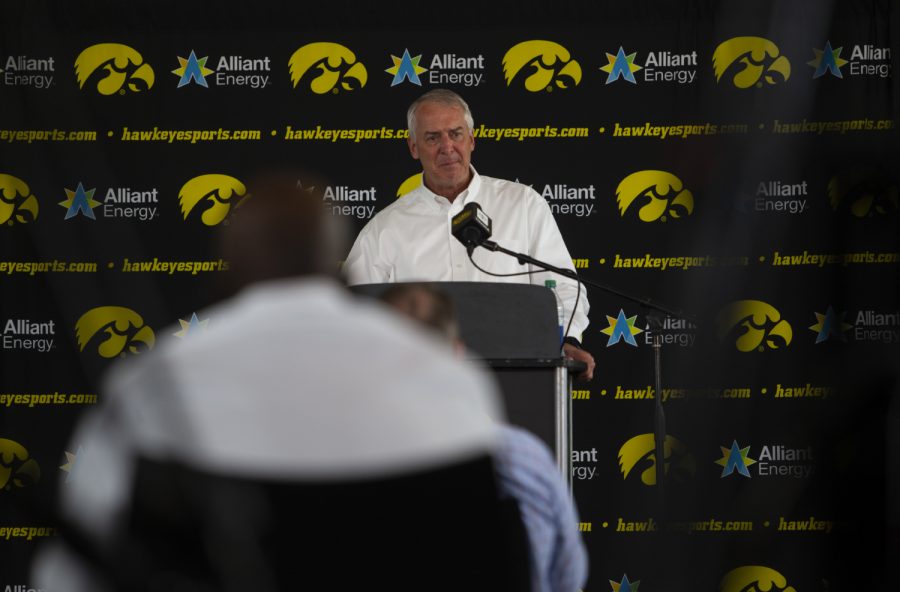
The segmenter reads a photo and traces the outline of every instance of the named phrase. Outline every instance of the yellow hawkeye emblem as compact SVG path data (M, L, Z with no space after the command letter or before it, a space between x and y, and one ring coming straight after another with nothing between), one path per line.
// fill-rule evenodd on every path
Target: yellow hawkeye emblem
M108 336L97 346L97 351L103 358L113 358L119 355L138 354L145 350L152 349L155 343L155 336L153 330L145 324L140 315L128 308L116 306L100 306L92 309L83 314L76 323L76 337L80 351L84 351L87 345L101 334Z
M311 72L317 73L310 83L310 88L315 94L337 93L342 90L349 92L364 87L367 81L367 70L350 49L337 43L327 42L315 42L303 46L294 52L289 61L289 68L294 89Z
M40 468L37 462L31 458L28 452L20 443L7 439L0 439L0 490L8 491L14 488L24 488L35 484L39 481L41 474Z
M731 67L738 69L733 78L734 85L738 88L744 89L765 84L772 85L787 81L790 77L791 67L786 57L780 55L780 50L774 43L764 38L747 36L729 39L718 46L713 55L713 64L717 83Z
M694 200L691 192L683 188L683 184L679 178L669 172L654 170L646 170L633 173L622 180L616 189L617 201L621 215L624 217L627 210L637 202L639 207L638 216L643 222L666 221L668 216L677 219L692 214L694 206Z
M513 80L520 76L525 76L524 85L529 92L552 91L554 87L561 89L567 89L578 85L582 77L582 70L578 62L571 58L570 52L560 44L544 40L530 40L519 43L508 50L503 58L504 74L508 86L512 85Z
M246 188L242 182L235 178L224 174L204 174L190 180L182 186L179 192L179 201L185 221L202 200L208 202L208 206L201 215L202 222L208 226L215 226L222 222L246 197Z
M641 473L641 480L645 485L652 486L656 485L656 471L655 438L653 433L637 435L625 442L620 449L618 454L620 469L625 480L640 462L642 467L649 465ZM674 461L674 476L681 479L696 473L696 460L689 454L685 445L674 437L667 435L664 441L664 454L665 458L664 473L668 475Z
M874 167L859 167L835 176L828 182L827 191L830 205L835 212L844 203L854 217L861 218L891 214L900 210L900 192L897 184L890 182L883 171Z
M417 173L406 179L399 187L396 193L396 197L399 198L403 196L422 185L423 181L422 173Z
M793 586L789 586L785 577L773 569L763 566L750 565L739 567L730 571L722 578L719 588L719 592L744 592L752 590L768 592L797 592Z
M778 310L765 302L754 300L740 300L732 303L723 308L718 314L716 320L719 338L724 340L727 336L736 334L735 341L736 348L742 352L749 352L754 350L777 349L788 346L792 339L792 329L790 324L782 318Z
M39 206L37 199L31 192L28 186L23 180L8 174L0 174L0 225L6 224L11 225L18 223L23 224L33 222L38 218Z
M89 79L99 77L96 87L99 93L103 95L124 94L128 91L139 92L151 89L155 80L155 74L150 65L144 62L141 54L126 45L114 43L103 43L88 47L79 54L75 62L75 70L79 88L83 88ZM107 73L101 76L94 73L102 70Z

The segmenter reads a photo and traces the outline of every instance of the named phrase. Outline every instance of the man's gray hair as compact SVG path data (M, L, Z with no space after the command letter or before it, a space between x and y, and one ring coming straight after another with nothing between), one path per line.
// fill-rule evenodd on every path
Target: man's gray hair
M458 94L448 89L434 89L424 94L415 100L410 106L407 112L407 121L409 133L411 138L415 138L416 111L423 103L430 102L461 108L464 113L464 118L470 132L474 132L474 121L469 107L465 100Z

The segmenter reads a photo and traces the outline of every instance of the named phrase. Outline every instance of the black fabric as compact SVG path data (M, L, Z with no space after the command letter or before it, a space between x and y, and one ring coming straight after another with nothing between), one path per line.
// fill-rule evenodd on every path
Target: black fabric
M132 512L109 564L115 590L223 590L385 589L392 590L529 590L528 543L516 502L498 499L491 460L486 457L474 461L387 479L320 482L259 480L207 473L179 465L142 460L138 468Z

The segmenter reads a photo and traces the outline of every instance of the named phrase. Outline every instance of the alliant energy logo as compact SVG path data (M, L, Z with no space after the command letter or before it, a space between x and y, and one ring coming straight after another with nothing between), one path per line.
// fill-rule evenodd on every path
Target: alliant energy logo
M629 475L639 473L641 482L646 486L656 486L656 471L655 438L654 434L649 433L635 436L624 443L618 453L619 466L623 476L623 480L627 480ZM696 472L696 461L682 442L667 434L663 446L665 460L664 473L667 477L683 482L693 476Z
M137 354L153 348L155 341L155 334L138 313L128 308L116 306L100 306L92 309L83 314L76 323L76 340L82 353L91 344L96 344L96 353L105 358L113 358L120 355Z
M627 574L623 574L622 578L619 582L612 580L608 580L611 586L612 592L638 592L638 588L641 580L639 580L632 582L629 581Z
M846 311L838 313L834 310L833 306L829 304L824 314L818 312L814 312L817 322L808 328L816 333L816 338L815 343L819 344L833 338L837 341L846 342L846 332L854 326L844 322Z
M746 36L733 38L725 41L718 46L713 55L713 65L717 84L727 73L735 87L742 89L754 87L761 88L765 85L776 85L787 81L791 73L791 64L785 56L780 55L780 50L772 41L759 37Z
M271 62L268 56L263 57L251 58L240 55L224 55L214 62L209 62L209 56L198 58L193 48L187 58L177 56L179 67L171 72L179 78L177 89L192 83L205 88L209 88L209 81L207 77L218 87L246 87L254 89L266 88L271 83ZM207 63L215 63L216 70L207 67Z
M128 92L141 92L151 89L155 80L155 75L151 66L144 61L140 53L128 46L116 43L103 43L88 47L79 54L75 62L75 72L79 86L82 90L89 82L100 94L108 96L116 93L124 95Z
M862 45L854 45L851 51L848 70L849 76L862 76L883 78L887 78L891 77L892 68L891 59L891 47L878 47L872 44L864 44Z
M83 449L80 445L74 454L68 451L63 451L66 458L66 462L58 468L66 474L64 483L68 483L73 481L77 478L76 473L78 465L79 457L83 459Z
M779 311L767 303L756 300L741 300L726 305L717 315L716 322L719 339L725 341L734 341L735 347L742 352L761 351L785 348L790 344L793 335L791 326L781 315Z
M376 188L372 186L367 188L357 188L345 185L329 185L324 188L322 199L326 208L331 214L362 219L369 219L374 215L376 196Z
M209 319L208 318L201 321L195 311L189 320L178 319L181 329L173 334L173 336L180 339L184 339L199 333L205 332L209 323Z
M634 347L639 346L634 336L643 332L643 330L635 326L637 315L627 317L621 308L616 318L605 315L609 326L600 332L609 336L607 343L608 348L622 341Z
M424 81L432 85L460 85L466 87L479 86L484 80L484 58L482 54L472 55L464 55L453 53L434 54L430 60L424 60L421 54L413 57L408 49L404 49L402 56L390 55L393 65L384 71L393 76L390 87L396 86L406 81L422 87ZM424 68L423 61L429 64Z
M571 186L567 184L546 184L540 191L542 197L548 202L551 212L556 215L564 215L576 217L587 217L595 213L595 205L596 196L594 184L583 186Z
M854 340L859 343L866 343L895 344L900 343L900 311L880 312L874 309L862 309L857 312L852 333Z
M45 321L36 321L24 318L9 318L3 325L3 331L0 341L3 350L12 351L22 351L46 353L53 349L55 334L55 321L51 320Z
M900 191L896 182L892 181L881 167L867 165L852 168L836 175L829 180L827 193L830 205L835 212L849 211L854 217L863 218L894 214L900 210Z
M421 186L423 181L422 173L417 173L404 180L398 188L396 193L396 197L399 198Z
M5 62L0 61L3 66L0 70L0 84L10 87L26 87L38 89L46 89L53 85L55 69L54 58L50 57L37 58L26 55L9 55Z
M105 219L118 219L148 221L155 219L159 216L158 199L158 189L137 189L125 186L108 188L103 197L103 202L93 200L97 188L85 189L83 183L79 182L74 190L64 189L67 198L58 204L66 209L65 221L80 215L91 220L96 220L95 208L102 205L100 211Z
M26 182L9 174L0 173L0 225L6 225L25 224L33 222L38 218L39 206L36 196L32 194Z
M643 336L644 343L651 346L657 338L662 345L673 345L681 347L691 347L695 344L696 338L697 326L686 319L682 319L666 316L658 330L652 330L649 321L646 326Z
M31 487L40 480L41 472L39 465L30 455L26 448L20 444L12 440L0 438L0 490L9 491L14 489Z
M596 447L589 450L572 450L572 478L579 480L592 480L597 474L597 465L598 461Z
M833 49L829 39L826 43L824 49L819 49L813 48L815 58L806 64L814 68L813 79L817 79L828 73L838 78L843 78L840 68L849 62L839 56L844 48Z
M781 180L763 180L758 183L752 202L752 209L757 212L770 212L794 214L801 214L809 210L808 189L807 181L789 183Z
M720 583L719 592L743 592L754 591L777 592L798 592L793 586L788 585L787 579L779 572L769 567L754 565L737 567L724 575Z
M581 67L566 48L555 42L544 40L530 40L516 44L507 51L502 60L507 86L512 86L513 82L524 85L525 89L531 92L551 92L556 88L564 91L580 84L582 73Z
M618 206L621 216L625 217L627 212L637 211L638 218L644 222L666 222L669 218L679 219L691 215L694 208L694 198L692 192L684 188L682 181L672 173L656 170L645 170L630 174L620 182L616 190Z
M668 82L674 82L680 84L689 84L695 81L697 73L697 51L686 53L678 53L665 50L649 52L643 66L636 63L637 52L626 54L624 48L620 46L616 55L606 53L607 64L599 69L607 74L606 85L621 79L634 84L640 81L649 83Z
M184 221L195 211L202 211L200 218L205 225L214 226L222 223L241 202L246 197L246 188L242 182L235 178L224 174L204 174L191 179L183 185L179 192L179 201Z
M365 87L368 77L366 68L347 47L333 42L315 42L303 46L294 52L289 60L289 68L293 87L296 88L302 82L309 82L309 89L316 94L350 92Z
M763 478L774 477L788 477L798 479L808 479L815 471L814 449L810 446L803 448L794 448L781 444L769 444L761 446L756 459L750 458L751 446L741 447L735 439L729 448L720 446L722 457L714 462L718 465L723 467L719 478L725 478L736 473L747 478L755 476Z

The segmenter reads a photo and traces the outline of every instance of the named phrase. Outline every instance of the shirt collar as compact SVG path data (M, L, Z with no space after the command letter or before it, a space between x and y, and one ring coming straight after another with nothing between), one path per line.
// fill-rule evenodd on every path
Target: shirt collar
M472 173L472 177L468 186L457 197L450 205L452 211L460 211L464 205L476 200L479 193L482 182L480 176L474 167L470 163L470 169ZM428 202L433 203L442 199L445 203L449 201L445 197L437 195L433 192L425 185L423 176L423 181L420 187L426 197Z

